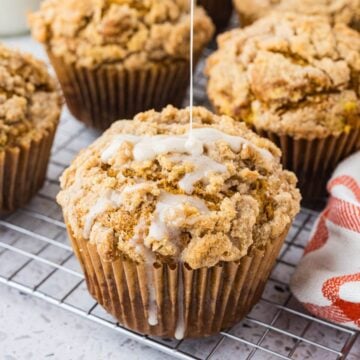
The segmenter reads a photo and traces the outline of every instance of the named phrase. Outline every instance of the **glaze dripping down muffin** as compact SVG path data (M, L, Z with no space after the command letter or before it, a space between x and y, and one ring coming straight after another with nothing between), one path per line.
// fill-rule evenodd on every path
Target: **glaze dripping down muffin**
M192 141L188 142L189 111L176 109L170 106L160 113L150 111L136 116L134 120L118 122L90 147L80 155L62 177L58 200L63 208L65 217L75 237L82 237L96 244L99 252L108 262L123 254L136 262L155 261L170 263L185 262L192 268L210 267L221 261L239 260L249 252L251 247L261 248L284 232L299 209L299 194L295 187L296 179L293 174L282 170L279 150L270 142L259 137L247 129L245 125L234 121L228 117L217 117L203 108L194 108L194 127Z
M123 325L143 334L178 338L210 336L234 324L247 314L259 298L294 217L299 210L300 193L296 188L296 177L280 167L280 150L269 141L256 135L243 124L225 116L217 116L202 107L193 109L194 127L189 137L189 109L180 110L170 106L159 112L153 110L138 114L133 120L118 121L88 148L77 157L61 178L61 190L57 199L62 208L70 239L84 271L88 288L93 297Z

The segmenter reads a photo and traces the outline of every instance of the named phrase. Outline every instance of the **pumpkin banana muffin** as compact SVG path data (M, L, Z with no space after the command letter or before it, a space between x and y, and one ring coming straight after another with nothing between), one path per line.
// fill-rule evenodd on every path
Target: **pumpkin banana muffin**
M41 9L30 16L30 21L33 37L44 44L61 83L70 110L75 117L89 125L101 129L107 128L115 119L132 117L138 112L154 108L161 109L169 103L180 106L183 100L189 83L190 31L190 9L188 0L56 0L47 0L42 3ZM195 10L194 33L194 52L195 60L199 57L205 45L211 40L214 30L213 24L203 9L198 6Z
M61 111L61 99L54 80L49 76L45 64L28 55L10 49L0 44L0 213L6 213L26 204L29 200L43 185L52 144Z
M81 153L61 177L61 190L57 199L63 210L65 222L76 254L82 266L90 293L122 324L141 333L177 338L207 336L233 325L246 315L259 298L293 218L299 210L300 195L296 187L296 176L282 169L279 149L271 142L256 135L243 124L225 116L217 116L201 107L193 109L194 127L190 138L188 134L189 109L180 110L168 105L162 112L151 111L139 114L132 120L118 121L88 148Z
M324 193L326 181L339 161L360 148L360 103L359 96L360 52L360 34L343 24L331 25L325 18L319 17L302 16L288 13L289 14L276 14L260 20L249 27L228 32L219 38L219 50L208 59L206 71L209 77L208 94L216 110L221 114L225 114L246 122L260 134L268 137L281 147L283 155L283 165L297 174L305 198L321 197Z
M262 17L267 16L272 12L292 12L300 14L325 16L332 24L339 22L344 23L360 31L360 0L233 0L235 8L239 14L241 25L246 26L251 24Z

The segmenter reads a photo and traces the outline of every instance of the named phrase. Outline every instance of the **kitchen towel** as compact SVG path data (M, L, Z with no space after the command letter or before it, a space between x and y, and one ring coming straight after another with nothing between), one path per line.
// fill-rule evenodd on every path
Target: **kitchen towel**
M335 171L327 186L330 196L326 209L321 214L317 220L312 231L308 245L291 281L290 286L294 295L304 306L308 311L317 316L339 324L360 330L360 152L357 152L341 163Z

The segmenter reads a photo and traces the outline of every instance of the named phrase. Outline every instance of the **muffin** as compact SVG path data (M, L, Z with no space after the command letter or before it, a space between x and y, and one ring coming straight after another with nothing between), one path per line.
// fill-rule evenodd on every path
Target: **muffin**
M151 111L139 114L131 121L118 121L92 145L80 154L62 176L60 192L57 199L62 208L71 242L84 271L89 290L93 297L124 326L145 334L178 338L208 336L235 324L249 311L259 298L292 221L299 209L300 196L296 186L296 176L282 169L279 149L269 141L256 135L243 124L225 116L219 117L200 107L193 110L194 127L190 141L188 136L189 120L189 109L180 110L168 105L162 112Z
M190 25L189 2L185 0L149 0L145 1L131 0L118 1L114 0L48 0L43 2L40 10L30 16L30 21L33 37L45 45L48 54L60 81L69 109L74 116L88 125L100 129L106 129L115 120L123 118L131 118L138 112L151 109L160 109L169 104L181 106L189 83L190 69ZM195 11L194 58L198 59L204 47L212 38L214 27L204 9L199 7Z
M46 65L30 56L7 48L0 44L0 214L7 213L26 204L29 200L42 186L44 181L51 148L61 110L61 99L54 80L49 76Z
M331 23L342 22L360 31L360 0L276 0L233 0L235 8L240 18L241 25L246 26L251 24L262 17L269 15L272 11L281 12L292 12L307 15L318 15L327 17Z
M228 24L232 14L233 9L232 0L198 0L197 4L204 7L206 11L213 21L216 26L217 31L220 31L225 28Z
M209 77L208 88L208 95L218 113L231 116L250 125L258 133L269 138L282 149L284 167L297 173L303 197L307 199L320 198L325 195L326 181L339 161L360 148L360 112L359 89L360 57L360 34L343 24L332 25L323 17L302 16L288 13L269 16L244 29L239 29L226 33L219 38L219 50L210 57L207 63L206 72Z

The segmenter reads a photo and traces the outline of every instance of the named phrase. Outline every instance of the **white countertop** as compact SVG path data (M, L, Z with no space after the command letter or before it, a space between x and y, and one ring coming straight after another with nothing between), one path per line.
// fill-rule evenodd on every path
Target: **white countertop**
M41 300L36 299L29 295L22 294L0 284L0 360L35 360L50 359L73 360L101 360L124 359L129 360L152 359L166 360L170 358L165 355L140 344L132 340L122 336L111 330L60 309Z

